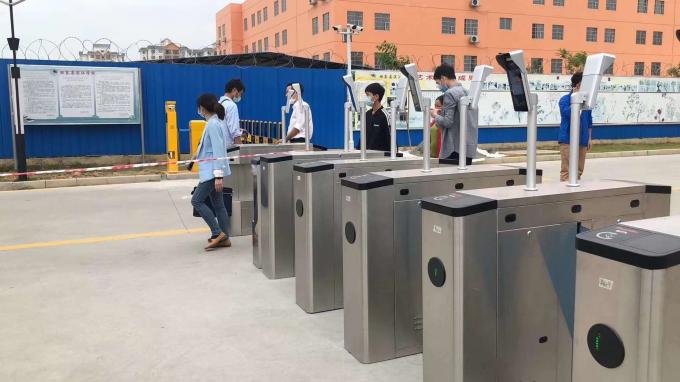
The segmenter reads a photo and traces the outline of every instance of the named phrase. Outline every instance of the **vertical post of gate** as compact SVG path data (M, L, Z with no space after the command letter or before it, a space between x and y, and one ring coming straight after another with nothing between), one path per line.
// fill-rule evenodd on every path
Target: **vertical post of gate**
M179 171L177 162L179 159L179 131L177 123L176 105L176 101L166 101L165 105L166 119L166 133L167 155L167 159L168 163L167 168L167 173L176 173Z

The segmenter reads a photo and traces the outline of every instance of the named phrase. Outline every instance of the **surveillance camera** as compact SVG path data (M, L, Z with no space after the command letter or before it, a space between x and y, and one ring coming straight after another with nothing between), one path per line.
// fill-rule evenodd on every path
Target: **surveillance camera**
M342 27L341 25L335 25L334 27L333 25L333 30L337 32L337 31L341 31Z

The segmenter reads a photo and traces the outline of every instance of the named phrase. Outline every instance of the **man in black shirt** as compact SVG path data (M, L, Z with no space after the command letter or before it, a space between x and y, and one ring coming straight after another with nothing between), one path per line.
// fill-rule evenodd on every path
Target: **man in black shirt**
M372 83L365 88L365 93L368 97L366 119L366 146L367 150L385 151L390 151L390 131L389 118L382 106L382 100L385 94L385 88L378 83Z

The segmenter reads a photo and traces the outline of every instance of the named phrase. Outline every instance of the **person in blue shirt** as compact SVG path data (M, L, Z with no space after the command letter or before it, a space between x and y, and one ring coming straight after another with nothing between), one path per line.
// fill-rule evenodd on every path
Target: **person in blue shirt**
M240 126L240 119L237 104L241 101L245 91L245 87L243 83L240 79L231 79L225 86L225 94L220 98L219 103L225 108L225 117L223 121L224 139L226 147L228 148L234 145L242 144L241 139L242 132Z
M223 123L225 116L225 111L214 94L204 94L197 99L198 115L206 119L207 123L197 150L196 160L211 159L210 161L202 162L199 167L199 183L194 192L191 202L193 206L209 227L212 235L209 240L205 251L210 251L219 247L232 247L229 238L229 228L230 223L223 197L223 178L230 175L230 168L226 156L226 147L224 142ZM209 197L215 212L214 214L206 202Z
M570 136L571 106L571 94L580 90L583 74L581 71L573 75L571 79L572 90L569 94L562 97L559 102L561 121L559 132L558 141L560 147L561 163L560 182L568 181L569 177L569 158ZM593 123L591 110L585 110L581 112L580 124L579 161L579 180L584 172L587 151L591 150L592 129Z

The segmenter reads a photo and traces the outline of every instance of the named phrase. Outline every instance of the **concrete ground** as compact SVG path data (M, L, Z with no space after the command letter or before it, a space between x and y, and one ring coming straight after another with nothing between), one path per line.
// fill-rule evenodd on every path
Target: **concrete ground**
M294 279L268 281L252 264L250 237L235 239L233 248L207 254L201 250L208 235L200 220L191 216L189 196L193 181L167 182L7 192L0 193L0 381L211 381L422 381L422 359L420 355L372 365L361 365L343 349L343 311L306 315L294 302ZM654 156L650 157L589 160L585 179L609 178L670 184L674 187L672 211L680 214L680 156ZM545 170L544 182L558 180L559 162L545 162L538 165Z

